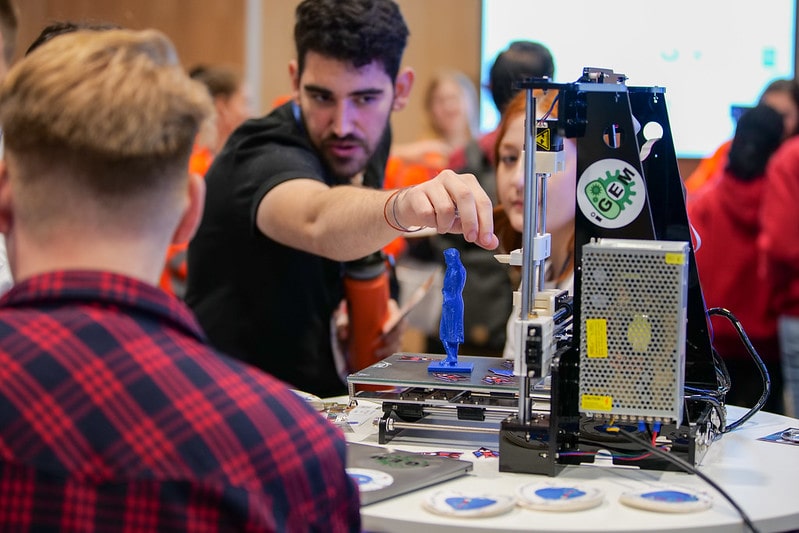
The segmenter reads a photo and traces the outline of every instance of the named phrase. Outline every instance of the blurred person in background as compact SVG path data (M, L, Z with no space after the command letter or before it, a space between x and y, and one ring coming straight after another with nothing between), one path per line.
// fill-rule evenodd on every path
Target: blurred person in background
M782 390L782 373L780 365L776 318L771 296L766 288L747 290L755 285L763 285L757 278L758 264L757 239L759 234L761 202L765 185L764 173L769 159L783 140L784 124L781 114L768 105L761 104L743 113L738 122L724 168L687 200L687 210L690 222L698 236L695 257L706 306L726 308L738 319L771 376L771 394L763 409L773 412L783 413ZM754 360L740 339L737 332L726 318L715 315L711 317L713 346L724 361L731 377L731 388L726 397L728 403L748 407L755 405L764 388Z
M478 103L476 89L470 79L462 72L451 70L439 70L433 77L426 88L424 102L424 109L429 128L432 135L413 142L392 145L391 154L400 164L427 166L433 174L426 176L428 179L441 170L448 167L449 158L454 151L461 149L478 135ZM399 186L412 184L399 179L396 183ZM387 186L396 185L388 181L390 175L387 169Z
M758 105L763 104L773 108L781 115L783 122L783 140L799 133L799 86L795 79L778 79L773 81L766 87L758 100ZM732 140L724 143L709 157L702 160L697 167L685 180L685 187L689 197L715 178L722 174L727 163Z
M783 142L771 158L766 168L760 216L760 232L758 239L760 280L764 282L776 318L785 393L785 415L799 416L799 211L796 207L796 200L799 196L799 136L793 136Z
M189 76L206 86L213 101L215 114L206 131L201 131L195 146L190 163L190 170L204 176L213 158L222 148L232 132L246 120L254 115L252 107L252 96L240 73L232 67L221 65L203 65L195 66L189 70Z
M204 177L215 155L219 152L235 129L253 115L250 91L239 72L231 67L220 65L198 65L189 70L189 76L204 85L211 95L214 107L214 116L206 122L197 137L189 163L189 171ZM187 273L187 255L188 243L172 244L168 251L165 266L159 283L162 288L180 298L185 296Z

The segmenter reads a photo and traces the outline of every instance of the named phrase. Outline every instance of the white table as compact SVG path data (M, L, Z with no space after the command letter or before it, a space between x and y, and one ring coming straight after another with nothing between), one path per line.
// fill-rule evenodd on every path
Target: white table
M439 433L426 437L396 438L387 446L406 451L464 451L462 458L474 462L474 471L468 475L374 504L362 507L363 529L372 532L396 533L530 531L583 532L592 531L685 531L726 533L746 530L739 514L727 500L699 477L685 473L583 465L566 467L555 479L597 487L604 493L604 502L596 508L573 512L545 512L516 507L507 514L485 518L455 518L436 515L423 509L421 502L429 495L442 489L513 495L517 487L532 482L553 479L545 476L499 472L497 458L475 458L473 452L482 445L499 449L493 436L474 437L479 441L450 440ZM748 515L761 532L799 530L799 446L760 441L756 439L792 427L799 427L799 420L761 411L741 427L714 443L699 468L726 491ZM619 495L630 490L663 488L664 484L709 493L713 499L712 508L703 511L681 514L669 514L635 509L618 502ZM350 435L349 439L377 445L377 433ZM729 407L728 423L737 420L746 411L736 407Z

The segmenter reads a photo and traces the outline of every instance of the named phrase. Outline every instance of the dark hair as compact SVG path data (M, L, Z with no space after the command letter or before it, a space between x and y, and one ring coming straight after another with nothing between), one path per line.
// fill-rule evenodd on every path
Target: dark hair
M555 69L553 57L548 48L539 43L531 41L513 41L508 48L497 56L490 70L490 88L494 102L498 110L502 113L506 105L517 92L516 83L528 77L546 77L553 78Z
M755 179L763 174L769 158L781 143L783 136L783 122L780 113L766 105L760 104L745 112L738 121L730 149L727 163L725 170L739 180L748 181Z
M767 94L783 92L789 95L792 99L798 111L799 109L799 83L794 79L782 78L771 81L763 91L758 101L759 104L763 103L764 98ZM795 131L789 132L785 132L785 135L793 135L799 133L799 122Z
M204 84L207 88L212 98L222 97L227 98L232 96L238 91L241 86L242 80L240 75L232 68L220 65L198 65L189 70L189 77Z
M18 29L18 18L16 9L11 0L0 0L0 33L2 33L4 58L9 67L14 56L16 48L16 40Z
M36 38L29 46L24 55L28 55L43 44L60 35L66 34L81 30L100 31L115 29L121 29L121 27L112 23L102 22L88 22L56 21L44 27Z
M303 71L306 55L310 50L325 56L350 63L358 69L376 60L381 62L385 71L393 81L397 75L409 32L398 6L393 0L304 0L297 7L294 34L299 74Z

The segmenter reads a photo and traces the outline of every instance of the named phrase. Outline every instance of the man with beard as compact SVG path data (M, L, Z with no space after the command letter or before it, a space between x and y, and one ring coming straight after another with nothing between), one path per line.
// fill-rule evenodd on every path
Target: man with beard
M380 190L391 141L389 117L406 105L414 77L412 70L399 67L409 32L397 5L391 0L304 0L297 8L294 34L297 56L289 65L295 99L262 118L248 121L233 134L206 176L208 190L204 219L189 249L187 303L193 308L213 345L269 372L297 388L323 396L342 394L346 390L333 356L343 350L336 326L344 294L342 275L345 263L370 255L401 234L426 226L440 232L462 233L466 240L492 250L499 243L493 232L492 204L474 176L445 171L426 183L399 190ZM376 357L386 356L399 348L399 327L374 349Z

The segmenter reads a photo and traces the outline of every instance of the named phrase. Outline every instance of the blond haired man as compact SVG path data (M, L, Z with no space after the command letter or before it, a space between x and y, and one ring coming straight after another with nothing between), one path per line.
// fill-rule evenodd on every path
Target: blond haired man
M186 306L156 287L168 244L189 238L199 220L204 193L203 181L185 171L195 134L212 107L206 89L183 74L171 42L159 32L112 31L67 33L43 45L13 67L0 91L0 119L6 136L6 161L0 164L0 229L6 236L15 285L0 301L0 450L0 530L121 531L189 530L294 531L358 531L359 525L357 489L344 470L345 445L341 434L276 379L213 351Z

